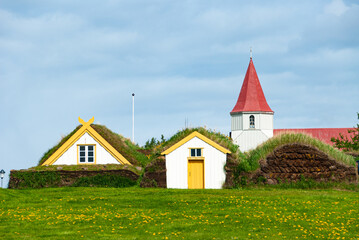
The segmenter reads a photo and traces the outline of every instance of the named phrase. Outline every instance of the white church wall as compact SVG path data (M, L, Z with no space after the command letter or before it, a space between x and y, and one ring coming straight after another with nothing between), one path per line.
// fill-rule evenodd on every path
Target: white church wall
M166 156L166 171L167 188L175 188L188 189L188 158L190 154L189 148L203 148L204 166L204 178L205 188L209 188L220 189L225 181L225 177L224 164L225 166L227 155L200 139L195 137L184 144L167 155Z
M254 129L250 129L248 130L236 131L232 132L232 138L234 143L239 146L239 149L243 152L245 152L255 148L262 143L269 139L269 138L263 131Z
M260 114L260 129L265 130L272 130L273 132L273 114L267 113L264 113Z
M245 113L236 113L231 115L231 130L234 131L238 130L249 129L250 127L250 121L249 119L251 115L253 115L255 119L255 129L273 129L273 114L271 113L266 113L254 112L252 113L249 112Z
M243 120L242 122L243 117L242 114L233 114L231 117L231 127L232 131L237 130L242 130L243 128Z
M78 163L78 145L81 144L95 145L95 153L94 151L96 164L120 164L112 155L95 140L92 136L87 133L86 133L78 139L65 153L61 155L57 161L52 164L55 165L77 165Z

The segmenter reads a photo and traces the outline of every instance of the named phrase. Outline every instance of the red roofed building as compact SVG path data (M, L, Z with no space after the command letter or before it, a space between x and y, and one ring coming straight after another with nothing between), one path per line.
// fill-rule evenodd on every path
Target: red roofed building
M234 143L238 145L241 151L247 151L255 148L259 145L275 135L288 132L303 133L310 135L328 144L334 145L333 144L330 139L333 137L337 138L341 134L349 138L352 135L347 130L353 128L320 128L298 129L273 129L273 117L274 113L268 104L265 97L251 57L238 99L234 107L230 113L231 117L231 136Z
M335 138L339 137L339 134L341 134L345 137L350 138L352 135L352 133L348 133L348 130L354 130L354 128L310 128L306 129L274 129L274 136L284 133L303 133L309 135L322 141L327 144L333 145L333 142L331 142L331 138Z

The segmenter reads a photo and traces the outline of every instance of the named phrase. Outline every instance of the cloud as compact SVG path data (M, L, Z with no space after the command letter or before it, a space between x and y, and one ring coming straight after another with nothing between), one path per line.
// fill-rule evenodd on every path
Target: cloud
M337 16L341 16L342 15L349 9L342 0L333 0L330 4L326 5L324 9L325 13L332 14Z

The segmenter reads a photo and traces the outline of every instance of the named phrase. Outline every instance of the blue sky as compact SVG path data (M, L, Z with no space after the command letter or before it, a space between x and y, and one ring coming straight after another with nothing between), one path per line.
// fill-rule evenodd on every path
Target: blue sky
M186 117L191 127L204 126L227 134L230 130L230 112L235 104L249 61L249 48L253 47L253 60L269 105L275 111L274 128L351 127L357 123L356 114L359 110L359 2L339 0L327 1L210 1L206 0L190 1L135 1L78 1L0 1L0 148L2 154L0 165L8 174L11 169L22 169L36 165L43 154L77 126L79 115L86 121L95 116L95 123L103 124L126 137L131 138L132 92L136 93L135 106L136 124L135 139L141 146L151 137L159 138L163 134L167 138L184 127Z

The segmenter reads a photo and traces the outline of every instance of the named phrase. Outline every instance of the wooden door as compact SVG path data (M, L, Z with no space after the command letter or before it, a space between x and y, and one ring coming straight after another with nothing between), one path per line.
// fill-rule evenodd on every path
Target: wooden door
M202 160L188 160L188 188L191 189L203 189L204 187L204 161Z

